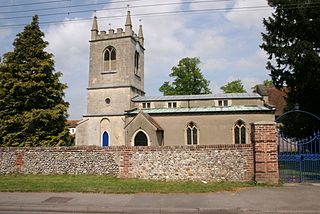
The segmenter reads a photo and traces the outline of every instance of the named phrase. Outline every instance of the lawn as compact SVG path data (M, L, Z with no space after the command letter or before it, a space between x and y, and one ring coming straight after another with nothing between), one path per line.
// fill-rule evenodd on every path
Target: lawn
M239 189L257 186L254 182L207 182L209 183L185 181L175 182L156 181L132 179L122 179L113 177L94 175L78 175L74 176L70 175L0 175L0 192L81 192L104 193L138 193L142 192L155 193L198 193L224 191L235 191Z

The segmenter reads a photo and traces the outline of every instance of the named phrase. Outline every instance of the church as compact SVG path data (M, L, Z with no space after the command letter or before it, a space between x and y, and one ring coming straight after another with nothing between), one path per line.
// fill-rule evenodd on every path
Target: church
M244 93L167 96L145 96L144 87L144 38L141 24L137 35L133 30L130 12L128 10L124 28L111 29L107 31L99 31L97 17L94 17L91 32L89 67L89 82L87 90L87 113L77 125L76 140L76 146L102 146L167 146L227 144L246 144L251 143L251 123L259 121L274 121L275 109L269 106L264 98L256 93Z

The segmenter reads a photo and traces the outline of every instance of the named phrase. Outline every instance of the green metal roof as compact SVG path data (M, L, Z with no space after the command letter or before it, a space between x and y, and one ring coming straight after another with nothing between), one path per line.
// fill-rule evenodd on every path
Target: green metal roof
M138 96L133 98L132 101L135 102L142 102L161 101L172 101L193 100L204 100L225 99L260 99L262 98L259 94L255 93L223 93L221 94L214 94L194 95L181 95L161 96Z
M218 107L206 107L186 108L158 108L142 109L138 109L128 112L128 114L138 114L141 110L145 113L152 114L157 114L178 113L210 113L231 112L243 112L260 111L264 111L264 112L268 111L272 111L273 110L269 108L264 106L249 106L241 105L243 106L238 106Z

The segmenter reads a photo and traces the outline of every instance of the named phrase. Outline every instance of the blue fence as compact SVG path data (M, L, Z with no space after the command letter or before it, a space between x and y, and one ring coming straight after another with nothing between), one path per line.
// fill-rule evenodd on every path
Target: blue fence
M311 136L303 139L290 138L281 132L278 136L278 151L279 171L280 179L285 182L320 182L320 133L319 131Z

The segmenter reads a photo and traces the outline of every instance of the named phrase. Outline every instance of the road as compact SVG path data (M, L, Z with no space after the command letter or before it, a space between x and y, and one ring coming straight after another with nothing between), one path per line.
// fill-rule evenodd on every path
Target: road
M50 214L73 213L122 213L131 214L135 213L139 214L150 213L164 213L177 214L188 213L207 214L212 213L231 214L246 213L250 214L267 213L320 213L320 185L303 184L305 185L294 185L279 187L265 188L261 187L244 189L239 191L233 192L204 193L198 194L153 194L149 193L131 194L99 194L77 193L0 193L0 214L27 214L33 214L46 213Z

